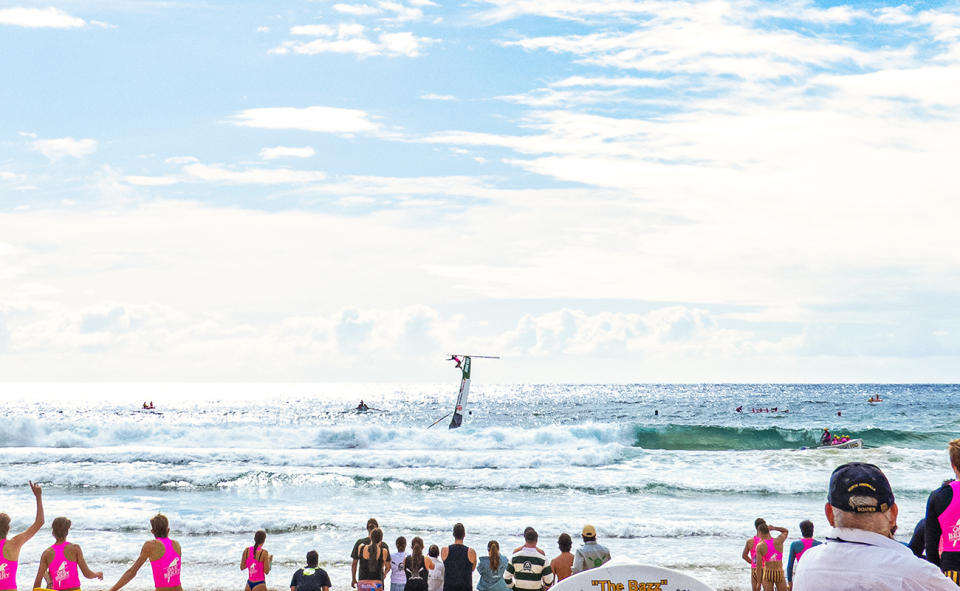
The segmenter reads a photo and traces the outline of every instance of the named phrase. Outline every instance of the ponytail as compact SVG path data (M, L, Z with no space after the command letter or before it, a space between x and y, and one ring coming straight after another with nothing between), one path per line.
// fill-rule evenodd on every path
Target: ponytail
M491 570L495 572L498 571L500 564L500 557L499 546L498 541L492 540L488 542L488 553Z
M254 536L253 558L256 559L256 553L265 542L266 534L265 530L258 530Z

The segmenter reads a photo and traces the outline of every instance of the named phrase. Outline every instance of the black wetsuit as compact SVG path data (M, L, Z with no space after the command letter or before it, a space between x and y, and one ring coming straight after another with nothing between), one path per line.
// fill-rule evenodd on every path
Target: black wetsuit
M444 568L444 580L443 591L472 591L472 574L473 566L469 559L469 551L468 547L462 544L453 544L447 547L447 557L443 560Z
M960 552L945 552L941 555L938 550L942 532L938 517L946 510L953 500L953 491L948 480L942 486L929 495L926 511L925 535L927 554L926 559L939 567L944 571L960 571Z
M914 555L920 558L924 558L925 546L925 518L919 521L916 525L909 543L909 546Z

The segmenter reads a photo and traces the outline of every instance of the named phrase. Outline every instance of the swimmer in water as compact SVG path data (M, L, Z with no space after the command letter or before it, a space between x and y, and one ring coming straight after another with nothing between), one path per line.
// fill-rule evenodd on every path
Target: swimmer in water
M151 530L155 538L144 543L139 556L132 565L108 591L117 591L132 580L147 560L151 562L155 587L156 591L183 591L180 580L182 548L178 542L169 538L169 521L163 514L158 514L150 520Z

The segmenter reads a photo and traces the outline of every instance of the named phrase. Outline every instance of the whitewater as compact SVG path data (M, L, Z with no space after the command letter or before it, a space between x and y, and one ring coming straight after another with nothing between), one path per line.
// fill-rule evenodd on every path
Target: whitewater
M426 427L451 410L457 384L419 385L366 384L234 385L0 385L5 417L0 423L0 509L13 517L12 531L18 532L32 522L33 506L27 480L42 483L48 524L60 514L74 521L70 539L81 545L90 566L105 573L104 583L86 582L85 589L108 588L132 562L149 536L149 518L161 511L171 519L171 536L182 543L184 588L209 590L241 588L245 580L238 558L258 528L268 531L266 547L276 556L268 587L284 589L308 550L316 549L336 588L350 588L350 549L370 516L377 518L392 549L396 536L422 536L427 544L448 544L453 523L465 523L468 544L483 552L489 539L497 539L505 550L521 545L524 527L535 526L549 557L557 555L556 538L563 531L576 536L584 524L592 524L613 554L684 571L719 589L749 589L749 569L739 556L756 516L789 528L794 540L800 520L812 519L820 536L828 529L822 512L829 474L838 464L856 460L877 463L890 478L901 511L898 539L907 540L931 490L951 475L945 445L960 434L960 385L491 385L476 381L463 428ZM40 553L53 541L48 525L23 548L18 583L25 589L35 574ZM823 427L864 439L868 450L802 450L815 444ZM148 566L127 588L153 589ZM381 412L352 412L360 399ZM138 410L147 399L156 402L157 413ZM866 399L879 393L885 402L871 406Z

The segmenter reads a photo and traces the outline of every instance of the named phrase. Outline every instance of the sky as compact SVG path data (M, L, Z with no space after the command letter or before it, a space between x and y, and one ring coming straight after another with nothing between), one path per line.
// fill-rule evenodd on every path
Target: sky
M440 382L458 378L445 353L503 356L474 366L474 378L499 382L954 382L960 380L960 244L955 227L960 215L960 3L568 0L292 0L285 2L161 0L0 0L0 382Z

